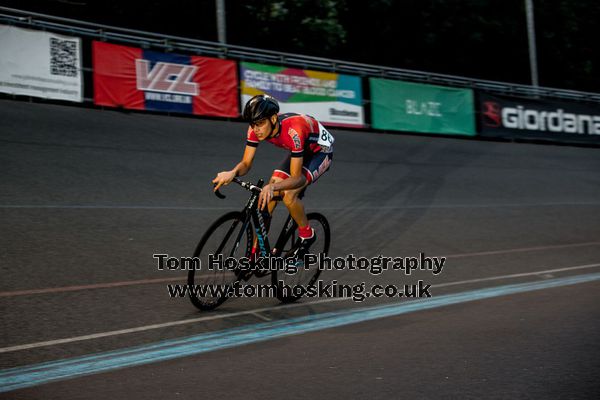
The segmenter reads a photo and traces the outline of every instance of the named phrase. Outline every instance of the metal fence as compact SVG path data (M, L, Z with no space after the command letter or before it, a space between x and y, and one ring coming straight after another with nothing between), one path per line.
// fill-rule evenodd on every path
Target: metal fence
M81 36L86 38L125 44L132 44L144 48L154 48L169 52L177 50L189 54L220 57L242 61L249 61L310 69L353 74L365 77L379 77L465 88L479 89L494 93L539 98L555 98L582 101L600 102L600 94L562 89L514 84L510 83L396 68L288 53L279 52L213 42L116 27L30 12L0 6L0 23L22 27ZM84 65L84 72L91 73L91 67Z

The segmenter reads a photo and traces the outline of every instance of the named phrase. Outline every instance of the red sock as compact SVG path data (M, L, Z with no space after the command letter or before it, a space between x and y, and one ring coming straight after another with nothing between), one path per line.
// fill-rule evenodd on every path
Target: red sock
M313 229L308 225L304 226L306 227L298 227L298 233L299 237L306 239L308 239L312 237L314 233Z

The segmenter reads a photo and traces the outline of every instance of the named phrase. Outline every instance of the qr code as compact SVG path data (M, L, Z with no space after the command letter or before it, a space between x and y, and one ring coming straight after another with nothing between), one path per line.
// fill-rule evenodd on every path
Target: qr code
M71 77L76 77L78 73L78 55L77 42L69 40L62 40L55 38L50 38L50 71L52 75L57 75Z

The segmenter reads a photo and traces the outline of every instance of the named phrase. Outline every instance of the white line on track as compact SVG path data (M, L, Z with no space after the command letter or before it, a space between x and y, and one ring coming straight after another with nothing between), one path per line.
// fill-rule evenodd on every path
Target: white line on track
M550 250L556 249L577 247L588 246L600 245L600 242L596 241L597 242L587 242L558 245L537 246L533 247L508 249L489 251L466 253L453 254L444 256L447 258L458 258L479 256L490 255L505 254L521 252L537 251Z
M0 348L0 353L4 353L50 346L100 338L164 328L206 321L233 317L245 315L255 315L267 311L271 311L317 304L339 301L351 300L351 298L331 298L323 300L274 306L244 311L207 316L196 318L174 321L131 328L61 339L26 344ZM600 263L552 269L518 274L514 274L460 281L437 284L434 287L444 287L468 283L472 283L529 276L541 275L556 272L561 272L600 267Z
M58 293L84 290L109 288L147 284L151 284L169 282L174 282L186 280L187 276L177 276L179 277L163 278L147 279L101 283L84 285L79 285L60 287L36 289L31 289L0 292L0 297L13 297L18 296L39 294Z
M12 291L6 291L0 292L0 297L13 297L27 295L57 293L86 290L113 288L118 287L160 283L185 281L188 277L184 276L174 276L170 278L159 278L124 281L111 282L83 285L35 289L28 289ZM523 252L548 250L565 248L589 246L600 245L600 242L585 242L581 243L576 243L561 245L553 245L522 248L509 249L469 253L462 253L443 256L447 258L457 258L504 254Z
M11 297L27 295L69 292L74 291L109 288L147 284L151 284L169 282L176 282L186 280L186 276L175 276L170 278L161 278L111 282L94 284L35 289L29 289L13 291L8 291L0 292L0 297ZM600 245L600 241L596 242L588 242L559 245L553 245L499 250L480 252L455 254L444 256L447 258L456 258L503 254L522 252L547 250L576 247Z
M0 205L0 209L63 209L68 210L77 209L108 210L164 210L187 211L203 211L226 210L233 209L230 207L194 207L172 206L154 206L132 205Z
M265 321L271 321L272 319L267 317L263 315L258 312L254 312L250 314L253 315L260 319L264 320Z
M505 279L509 279L528 276L535 275L540 275L545 278L550 277L546 274L549 274L557 272L561 272L578 269L583 269L600 267L600 263L595 264L591 264L572 267L568 267L549 270L524 273L512 274L500 276L481 278L466 280L443 283L439 284L435 284L435 287L445 287L464 284L473 283L483 282L488 281Z
M600 206L600 202L549 202L545 203L517 203L483 204L438 204L386 206L354 206L350 205L343 207L319 207L318 210L383 210L412 209L463 208L496 208L541 207L564 206ZM121 209L128 210L162 210L185 211L202 211L231 210L233 207L217 207L181 206L155 206L133 205L20 205L0 204L0 209L88 209L109 210L113 209L117 210Z

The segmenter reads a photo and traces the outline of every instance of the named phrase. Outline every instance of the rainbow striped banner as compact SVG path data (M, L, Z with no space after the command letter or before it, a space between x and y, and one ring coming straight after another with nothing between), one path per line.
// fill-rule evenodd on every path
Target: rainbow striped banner
M281 113L292 112L311 115L324 124L330 126L365 127L361 81L360 77L324 72L288 68L254 63L240 62L241 98L242 106L254 95L266 93L276 98L280 103Z

